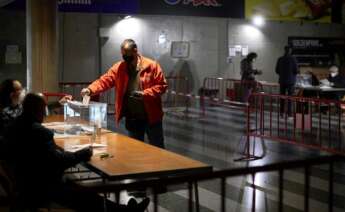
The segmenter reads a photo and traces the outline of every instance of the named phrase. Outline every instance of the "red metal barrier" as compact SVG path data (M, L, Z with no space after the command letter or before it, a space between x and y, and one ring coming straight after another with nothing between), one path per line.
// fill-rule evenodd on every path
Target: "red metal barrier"
M62 93L57 93L43 92L43 94L45 98L46 101L48 102L50 98L56 98L60 99L64 97L65 96L69 95L70 94Z
M244 97L248 91L248 98L250 93L257 92L263 92L263 86L260 82L254 81L246 81L235 79L213 78L208 77L204 79L203 86L199 91L200 99L200 106L203 113L205 115L206 100L210 105L227 105L231 102L243 102L243 103L247 102L246 98Z
M164 107L168 108L171 107L183 107L185 108L185 112L188 112L188 110L190 103L190 83L187 77L171 76L167 77L166 77L168 88L166 92L163 96L163 103Z
M295 97L279 95L259 93L251 94L251 103L249 107L247 116L249 125L247 142L250 142L250 137L260 137L316 149L332 153L345 154L345 146L343 143L343 131L342 126L344 119L342 115L341 106L345 103L340 101L324 99L314 98Z

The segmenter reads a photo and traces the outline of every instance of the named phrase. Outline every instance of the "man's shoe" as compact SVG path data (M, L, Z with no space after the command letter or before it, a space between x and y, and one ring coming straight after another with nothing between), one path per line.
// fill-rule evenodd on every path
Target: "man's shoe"
M129 211L134 212L144 212L147 208L150 202L150 199L148 198L144 198L140 203L136 203L138 202L133 198L132 198L128 201L127 205L127 209L128 207Z

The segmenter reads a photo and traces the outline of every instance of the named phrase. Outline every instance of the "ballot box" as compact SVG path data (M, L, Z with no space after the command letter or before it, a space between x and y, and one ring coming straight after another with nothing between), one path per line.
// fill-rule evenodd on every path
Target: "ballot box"
M69 134L76 135L83 134L94 133L95 129L99 130L102 128L107 128L107 104L98 102L91 102L88 104L83 104L82 102L74 101L70 101L64 104L64 134Z

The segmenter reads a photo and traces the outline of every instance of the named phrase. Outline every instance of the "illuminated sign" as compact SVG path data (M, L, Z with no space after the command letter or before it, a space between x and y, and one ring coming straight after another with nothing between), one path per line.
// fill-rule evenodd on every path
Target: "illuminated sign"
M180 3L182 3L184 5L188 5L192 4L194 7L201 6L218 7L223 6L217 1L219 0L164 0L165 2L166 3L170 5L176 5Z

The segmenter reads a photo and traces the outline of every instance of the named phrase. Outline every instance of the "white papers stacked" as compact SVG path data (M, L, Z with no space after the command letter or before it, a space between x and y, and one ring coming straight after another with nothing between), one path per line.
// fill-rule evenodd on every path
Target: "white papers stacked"
M95 143L91 144L83 144L67 145L65 147L65 151L72 152L76 152L85 148L92 146L94 155L95 154L97 154L101 153L106 152L106 148L107 146L106 144L102 144Z

